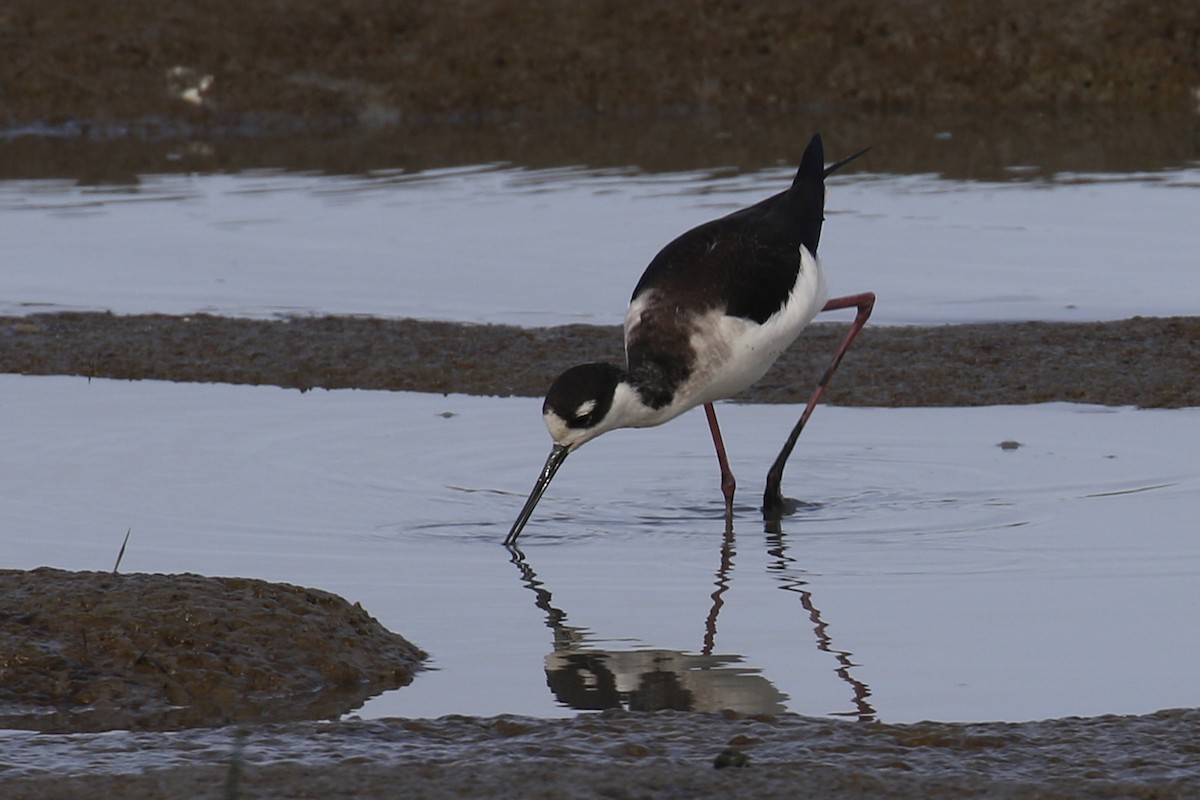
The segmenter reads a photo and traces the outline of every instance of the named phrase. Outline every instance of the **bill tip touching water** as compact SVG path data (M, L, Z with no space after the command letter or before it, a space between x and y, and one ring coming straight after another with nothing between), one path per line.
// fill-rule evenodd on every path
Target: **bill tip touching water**
M691 229L667 244L652 260L633 291L624 323L626 367L600 363L579 364L565 371L552 384L543 402L543 417L554 444L528 498L504 541L513 546L566 456L597 436L617 428L657 426L703 404L719 464L727 517L731 515L736 482L730 470L713 403L735 395L757 382L818 312L855 307L855 319L769 472L763 502L764 517L777 519L787 508L780 489L783 469L797 439L840 362L871 313L876 296L870 292L829 299L825 278L817 253L823 221L826 176L865 153L864 149L826 167L821 136L812 136L790 187L753 205Z

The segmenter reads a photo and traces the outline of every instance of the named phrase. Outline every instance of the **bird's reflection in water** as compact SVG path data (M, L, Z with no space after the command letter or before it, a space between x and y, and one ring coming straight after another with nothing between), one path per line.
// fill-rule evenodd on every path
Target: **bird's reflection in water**
M537 575L521 550L510 545L511 561L519 569L523 584L534 592L536 606L544 612L553 636L553 649L545 660L547 683L559 703L577 710L600 710L604 709L717 711L728 709L747 714L785 712L788 697L757 670L740 666L744 660L739 654L714 654L718 616L730 583L735 554L732 525L726 524L712 600L706 619L703 645L699 654L673 650L644 648L623 650L601 649L591 643L586 629L568 625L566 612L554 605L551 593ZM853 687L857 712L847 712L867 721L876 714L867 701L870 689L850 675L850 654L833 648L825 625L802 581L790 574L791 558L785 554L781 535L768 539L769 551L777 560L770 568L779 574L786 590L800 593L801 602L816 627L819 649L833 654L840 662L836 673Z
M521 572L523 583L534 592L536 606L546 614L546 623L553 633L553 650L545 659L547 682L558 702L577 710L598 710L602 709L715 711L729 709L744 713L783 713L787 697L755 670L737 666L744 660L737 654L712 654L710 646L701 654L665 649L600 649L589 643L586 630L567 624L567 613L553 605L551 593L539 579L520 549L510 546L511 559ZM709 616L710 627L715 632L715 610ZM713 595L719 603L720 590Z
M766 530L767 553L775 559L768 566L768 570L774 574L784 590L798 594L803 608L808 612L819 650L833 655L838 665L835 669L837 676L851 688L854 711L829 712L834 715L855 717L861 721L874 721L877 713L869 701L871 694L870 686L850 673L858 665L852 662L852 654L848 651L835 648L829 632L829 627L813 600L812 592L806 588L808 582L795 575L795 559L788 555L785 537L777 524L768 523Z

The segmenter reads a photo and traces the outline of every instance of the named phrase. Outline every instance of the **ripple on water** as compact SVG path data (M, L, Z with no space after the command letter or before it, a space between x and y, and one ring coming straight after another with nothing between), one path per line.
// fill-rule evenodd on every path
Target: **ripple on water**
M784 493L811 503L767 531L755 508L763 472L796 414L791 407L724 405L720 413L741 489L729 554L711 442L701 413L656 429L611 432L570 457L521 538L522 550L561 615L551 616L500 545L546 456L546 435L534 401L366 392L292 392L250 387L8 376L4 393L25 415L4 458L6 554L15 565L110 566L122 534L132 526L128 570L251 575L329 589L350 599L433 655L437 668L410 688L369 701L365 716L518 713L549 716L568 713L547 684L547 658L570 653L555 636L584 630L581 649L701 654L722 584L712 655L735 656L787 698L789 712L852 714L864 684L880 719L1020 719L1117 711L1135 713L1192 702L1197 686L1191 650L1198 635L1195 618L1161 611L1191 604L1197 570L1197 470L1189 431L1198 423L1194 410L1090 412L1068 404L981 409L819 409L785 474Z

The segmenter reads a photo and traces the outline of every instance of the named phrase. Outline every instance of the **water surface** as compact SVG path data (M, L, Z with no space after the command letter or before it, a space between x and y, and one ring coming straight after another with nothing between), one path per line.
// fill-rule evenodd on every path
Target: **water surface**
M554 717L582 708L670 701L687 707L913 720L1014 720L1147 711L1194 704L1200 688L1193 665L1200 645L1200 615L1189 614L1200 569L1200 545L1191 525L1200 509L1200 475L1190 445L1200 421L1194 410L1144 411L1058 404L964 409L819 409L785 477L785 491L812 504L767 531L754 506L759 482L795 411L785 406L722 406L722 418L743 495L727 538L711 445L699 411L659 429L615 432L571 456L522 538L523 558L499 545L549 446L532 400L351 391L297 393L276 388L3 376L6 456L0 474L11 495L0 516L11 567L111 568L126 529L133 529L122 570L253 576L324 588L354 600L433 655L433 670L362 708L364 716L518 713Z
M0 313L65 309L252 315L331 313L537 325L620 322L635 280L660 247L686 229L787 188L794 168L783 167L744 173L718 169L678 173L644 173L631 169L528 169L500 163L414 173L382 170L361 177L271 172L144 175L133 185L82 186L62 180L0 181L0 230L6 242L6 268L0 275ZM1193 278L1200 233L1192 221L1200 191L1200 168L1185 168L1156 174L1058 174L1052 179L994 182L948 180L932 175L860 174L831 178L821 253L834 295L874 290L879 297L876 324L993 321L1118 319L1136 315L1187 315L1200 308L1200 287Z

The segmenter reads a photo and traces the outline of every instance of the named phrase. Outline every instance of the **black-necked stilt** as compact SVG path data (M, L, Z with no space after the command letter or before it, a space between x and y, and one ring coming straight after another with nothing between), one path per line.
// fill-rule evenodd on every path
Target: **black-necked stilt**
M727 514L731 514L736 483L730 470L712 402L735 395L758 381L819 311L856 307L856 318L768 474L762 512L769 518L780 516L785 506L780 490L783 468L797 439L843 357L871 313L875 298L872 292L827 300L826 283L816 255L823 221L826 176L867 151L863 150L825 168L820 135L813 135L790 188L752 206L689 230L664 247L650 263L634 290L624 323L627 369L598 362L571 367L553 382L543 404L544 421L555 443L529 497L504 542L513 545L558 469L572 451L607 431L624 427L645 427L661 424L699 405L704 405L718 458Z

